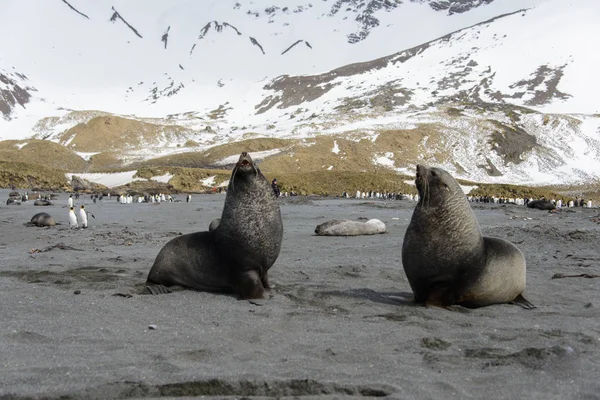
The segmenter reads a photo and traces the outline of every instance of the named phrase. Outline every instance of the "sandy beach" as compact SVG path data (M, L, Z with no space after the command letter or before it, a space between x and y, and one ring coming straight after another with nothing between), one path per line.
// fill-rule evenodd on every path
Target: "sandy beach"
M94 204L87 195L76 201L97 217L90 219L90 229L68 229L67 194L61 193L54 206L36 207L31 200L19 206L5 204L9 191L0 189L0 399L67 399L178 398L189 396L224 398L254 397L452 399L600 399L600 278L572 277L553 279L554 274L600 276L600 224L593 221L600 209L573 208L555 214L514 205L471 204L485 235L509 239L523 251L528 262L526 296L538 308L528 311L514 305L497 305L476 309L449 310L415 305L401 262L401 246L415 203L407 200L396 201L297 197L280 199L284 228L282 252L269 274L273 286L270 299L259 302L242 301L231 295L186 291L156 296L140 294L150 267L163 244L177 235L206 230L211 220L220 216L225 195L193 195L189 204L181 194L176 197L183 202L152 204L118 204L115 199ZM319 237L314 234L315 227L329 219L378 218L387 224L388 234L353 237ZM50 228L24 227L35 213L46 211L63 225Z

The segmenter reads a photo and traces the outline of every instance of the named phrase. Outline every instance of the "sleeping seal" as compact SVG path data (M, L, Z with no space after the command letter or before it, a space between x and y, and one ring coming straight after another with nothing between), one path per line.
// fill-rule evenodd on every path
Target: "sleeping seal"
M48 227L52 226L56 226L57 224L55 220L50 214L43 212L35 214L31 219L30 222L25 225L29 226Z
M532 208L542 210L552 210L556 209L556 207L551 201L543 199L539 199L541 200L533 200L528 202L527 205L528 208Z
M370 235L384 233L386 232L386 227L384 223L377 219L371 219L365 222L348 220L332 220L318 225L315 229L315 233L320 236L347 236Z

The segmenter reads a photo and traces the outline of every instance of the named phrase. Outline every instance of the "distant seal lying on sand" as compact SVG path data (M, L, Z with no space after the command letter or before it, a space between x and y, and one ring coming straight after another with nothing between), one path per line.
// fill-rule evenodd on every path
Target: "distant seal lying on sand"
M556 207L551 201L545 200L532 200L527 203L527 207L529 208L533 208L543 210L552 210L556 209Z
M476 307L499 303L515 303L529 309L536 307L522 296L526 278L526 265L524 256L516 246L505 240L497 238L483 237L475 216L462 189L450 174L440 168L429 168L417 165L416 184L420 197L405 235L402 250L402 260L404 269L415 296L415 302L433 305L447 306L457 304L469 307Z
M39 200L35 200L34 205L35 206L50 206L54 204L51 201L42 199L37 199Z
M160 251L149 273L147 280L147 289L154 294L169 292L167 287L175 285L203 291L236 292L244 299L264 297L264 289L270 289L267 272L279 255L283 236L283 228L279 205L269 182L263 175L247 153L243 152L232 172L221 219L217 227L213 231L193 233L177 237L168 242Z
M315 228L315 234L322 236L347 236L368 235L384 233L386 232L386 227L384 223L377 219L371 219L365 222L346 220L334 220L328 221L319 225Z
M50 214L43 212L35 214L31 219L30 222L25 225L31 226L46 227L52 226L56 226L57 224L55 220Z

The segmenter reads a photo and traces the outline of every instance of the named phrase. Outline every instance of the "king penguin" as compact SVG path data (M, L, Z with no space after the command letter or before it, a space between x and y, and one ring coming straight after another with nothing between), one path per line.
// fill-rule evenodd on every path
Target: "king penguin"
M78 228L78 224L76 215L74 211L74 207L70 207L69 214L69 224L70 228Z
M81 221L82 228L87 228L88 226L88 222L87 213L84 207L84 205L81 205L80 208L79 213L79 217Z

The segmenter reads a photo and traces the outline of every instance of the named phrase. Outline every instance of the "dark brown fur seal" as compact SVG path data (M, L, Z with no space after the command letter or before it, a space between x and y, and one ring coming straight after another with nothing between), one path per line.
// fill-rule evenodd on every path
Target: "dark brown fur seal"
M516 246L506 240L482 236L477 220L462 189L450 174L440 168L429 168L417 165L416 184L420 197L405 235L402 250L402 263L417 303L425 303L429 305L449 306L455 304L471 307L477 307L500 303L516 303L528 309L535 307L522 296L526 278L526 265L524 256Z
M156 258L147 278L147 289L154 294L168 292L168 286L178 286L202 291L235 292L243 299L262 298L269 284L267 272L279 255L283 236L283 228L279 205L268 180L263 175L247 153L243 151L232 173L221 219L217 226L211 231L188 234L173 239L164 246Z
M39 199L34 201L34 206L50 206L54 204L52 202L48 200Z
M31 219L30 222L25 225L32 226L45 227L56 226L57 224L55 220L50 214L43 212L35 214Z
M228 188L223 211L219 224L214 231L216 246L221 257L232 268L232 283L242 298L263 298L265 289L269 289L268 270L275 262L280 252L283 235L283 227L279 203L269 181L265 178L248 153L243 152L233 170Z
M527 205L528 208L532 208L542 210L552 210L556 209L556 206L550 201L543 199L539 200L533 200L528 202Z

